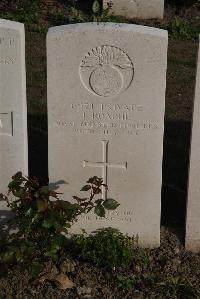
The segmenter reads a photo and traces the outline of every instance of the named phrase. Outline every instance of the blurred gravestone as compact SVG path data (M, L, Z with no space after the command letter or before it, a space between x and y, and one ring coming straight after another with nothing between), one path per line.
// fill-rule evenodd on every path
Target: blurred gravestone
M103 6L105 10L108 6L112 6L110 12L115 15L119 15L123 16L127 18L131 18L150 19L157 18L161 19L163 18L164 10L164 0L113 0L111 1L107 0L103 0Z
M198 64L197 69L196 86L194 104L193 120L192 131L191 148L190 161L189 180L188 191L187 214L186 231L186 249L193 251L200 251L200 178L200 164L199 166L200 158L200 135L199 131L200 125L200 112L199 114L200 108L200 48L199 46Z
M11 179L11 176L20 171L27 175L28 173L27 144L27 121L26 98L25 62L25 44L24 25L20 23L0 19L0 193L5 193L7 190L7 186ZM6 212L6 204L0 201L0 217L3 222L3 218L7 218L8 212Z

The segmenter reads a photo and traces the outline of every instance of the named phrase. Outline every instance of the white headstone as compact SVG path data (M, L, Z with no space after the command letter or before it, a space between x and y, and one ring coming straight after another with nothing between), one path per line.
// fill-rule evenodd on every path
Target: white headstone
M111 1L107 0L103 0L103 6L105 10L108 6L108 3L111 3L112 5L110 12L114 14L115 15L119 15L123 16L127 18L133 18L150 19L157 18L162 19L164 14L164 0L113 0Z
M0 19L0 193L4 193L7 192L7 186L11 179L11 178L16 172L21 171L26 175L28 174L27 135L27 120L26 97L25 61L25 42L24 25L20 23ZM0 201L0 214L1 216L6 206Z
M151 247L160 245L160 210L162 157L166 75L167 55L167 31L135 25L104 23L87 23L70 25L51 28L47 35L48 93L49 153L49 175L51 184L64 179L68 184L61 184L59 191L64 193L64 198L68 200L74 195L86 195L80 189L90 177L95 176L102 177L109 188L109 192L103 191L103 198L115 198L122 205L115 211L107 214L107 219L100 219L92 214L81 217L74 229L76 232L80 226L90 232L100 227L113 226L130 235L138 234L140 244Z
M199 181L200 175L200 134L199 130L200 126L200 70L200 48L199 46L198 64L197 69L196 86L194 104L193 120L192 131L191 148L190 159L189 182L188 189L187 212L186 233L186 249L193 251L200 251L200 179Z

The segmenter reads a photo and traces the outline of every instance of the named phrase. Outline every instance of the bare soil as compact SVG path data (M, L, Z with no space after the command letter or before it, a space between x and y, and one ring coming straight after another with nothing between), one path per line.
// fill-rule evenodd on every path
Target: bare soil
M1 267L0 278L0 298L4 298L9 299L13 298L22 299L29 298L27 299L46 298L50 299L65 298L75 299L90 298L95 299L99 298L112 299L120 299L125 298L129 299L140 298L167 298L171 299L180 298L184 299L195 298L200 298L199 294L192 297L187 289L184 294L176 296L171 290L169 282L173 279L180 279L180 283L175 287L176 291L180 288L180 284L192 285L192 289L199 288L200 284L200 254L195 254L186 252L178 237L175 235L173 230L169 230L162 228L161 235L161 248L150 250L146 249L144 252L148 259L149 263L141 262L133 262L128 269L114 269L110 273L105 269L99 268L82 261L75 261L75 270L68 274L70 278L76 285L74 288L66 290L60 290L50 282L41 283L38 279L32 280L28 272L24 270L25 266L14 266L8 269L5 265ZM117 276L124 275L130 277L134 275L139 278L135 286L126 290L121 289L117 281ZM167 286L166 290L159 285L164 282Z

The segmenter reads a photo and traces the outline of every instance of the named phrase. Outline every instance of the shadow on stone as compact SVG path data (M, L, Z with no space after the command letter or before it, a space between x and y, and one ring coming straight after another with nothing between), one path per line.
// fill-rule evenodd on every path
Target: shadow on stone
M50 189L55 191L59 189L60 185L66 184L70 184L69 183L63 180L59 180L59 181L52 183L49 184Z
M165 124L164 149L163 162L163 176L162 199L162 205L161 224L168 227L175 228L184 230L185 226L186 205L187 195L188 168L189 158L190 140L191 124L190 122L176 121L166 121Z

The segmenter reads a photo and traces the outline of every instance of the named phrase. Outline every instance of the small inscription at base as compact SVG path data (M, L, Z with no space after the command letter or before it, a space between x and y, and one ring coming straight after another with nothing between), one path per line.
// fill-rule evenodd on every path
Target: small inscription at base
M85 215L80 216L80 220L84 221L93 221L109 222L116 221L121 222L132 223L133 218L133 214L134 214L133 210L129 210L121 211L116 210L114 211L107 211L106 213L106 217L99 217L91 212Z

